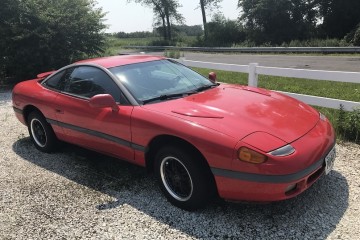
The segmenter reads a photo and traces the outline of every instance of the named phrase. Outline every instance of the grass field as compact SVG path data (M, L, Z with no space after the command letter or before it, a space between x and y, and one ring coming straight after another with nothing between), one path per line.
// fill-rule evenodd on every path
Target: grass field
M108 36L106 39L106 44L105 49L104 56L117 55L122 50L124 46L142 46L155 45L159 45L159 43L166 44L161 37L136 38L122 38L112 37ZM182 46L192 46L196 41L197 40L195 36L180 36L172 43L169 44L171 45Z
M307 79L288 78L282 77L259 75L259 87L269 89L289 92L303 94L325 97L360 102L360 84L354 83L347 83L328 81L319 81ZM248 78L248 74L244 73L231 72L223 71L216 70L217 76L219 80L224 82L231 83L236 83L240 84L247 85ZM208 73L215 70L205 69L193 68L197 71L203 75L207 76Z
M309 95L325 97L360 102L360 84L350 83L344 83L328 81L320 81L305 79L301 79L280 77L260 75L259 78L259 87L269 89ZM360 111L356 111L352 113L346 113L340 110L314 106L317 109L327 116L335 128L338 136L340 140L348 140L360 143ZM249 74L216 70L218 81L223 82L247 85L248 79L248 75ZM206 77L210 72L215 70L210 69L192 68Z
M107 36L106 41L105 51L103 55L105 56L118 55L122 48L122 47L127 46L146 46L150 44L154 41L157 41L162 39L160 38L155 38L157 37L151 38L124 38L108 37Z

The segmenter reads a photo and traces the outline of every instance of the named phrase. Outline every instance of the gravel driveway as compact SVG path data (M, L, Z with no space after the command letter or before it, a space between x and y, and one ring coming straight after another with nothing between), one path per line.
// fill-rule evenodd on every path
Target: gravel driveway
M320 179L313 187L297 198L281 202L261 205L257 204L215 202L199 212L186 212L174 207L165 200L154 182L154 178L141 168L70 145L63 145L61 153L47 154L37 151L30 141L26 128L15 119L11 105L10 92L2 92L0 98L0 239L218 239L360 239L360 150L359 145L349 143L337 145L338 154L333 172L329 175Z

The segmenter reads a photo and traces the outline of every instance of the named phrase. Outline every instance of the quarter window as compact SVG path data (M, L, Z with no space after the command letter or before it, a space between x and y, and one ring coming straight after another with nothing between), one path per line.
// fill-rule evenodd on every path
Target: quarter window
M53 76L47 80L46 81L44 84L46 86L57 90L61 90L61 85L60 87L61 80L64 74L64 71L62 71L58 73Z

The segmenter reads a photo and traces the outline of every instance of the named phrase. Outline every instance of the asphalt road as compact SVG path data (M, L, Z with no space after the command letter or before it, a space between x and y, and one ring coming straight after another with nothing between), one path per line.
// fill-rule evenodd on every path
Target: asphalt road
M360 72L360 55L348 56L350 55L342 56L320 56L298 55L282 55L248 54L217 54L203 53L185 52L184 57L188 60L192 60L208 62L227 63L243 65L247 65L250 63L257 63L261 66L290 68L322 70L339 71ZM163 55L163 52L146 52L146 54Z

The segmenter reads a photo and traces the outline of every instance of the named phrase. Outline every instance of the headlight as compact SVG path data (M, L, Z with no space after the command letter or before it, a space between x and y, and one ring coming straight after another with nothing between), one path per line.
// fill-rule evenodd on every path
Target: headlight
M294 153L295 151L295 150L291 145L287 145L285 146L280 148L273 151L268 154L270 154L274 156L278 156L281 157L290 155Z
M238 158L242 161L250 163L258 164L263 163L267 160L267 157L264 155L257 152L246 147L241 147L238 151Z

